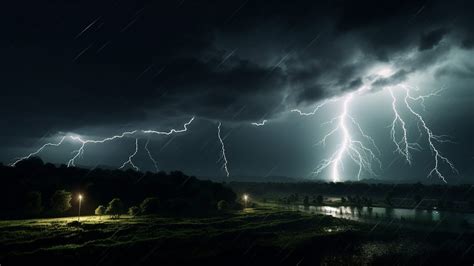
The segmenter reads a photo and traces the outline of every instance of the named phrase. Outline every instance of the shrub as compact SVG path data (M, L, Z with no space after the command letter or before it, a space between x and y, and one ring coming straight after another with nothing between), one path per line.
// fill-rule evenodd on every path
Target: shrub
M106 214L107 214L114 218L119 218L120 216L123 212L123 205L122 201L118 198L113 198L109 203L106 209Z
M106 209L103 205L99 205L95 210L95 215L97 215L101 216L105 214Z

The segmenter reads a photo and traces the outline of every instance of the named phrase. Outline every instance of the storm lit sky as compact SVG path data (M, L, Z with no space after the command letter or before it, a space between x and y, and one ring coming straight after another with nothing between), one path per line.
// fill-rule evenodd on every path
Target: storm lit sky
M460 173L454 173L446 163L440 162L439 169L449 183L473 182L474 148L474 3L469 1L319 1L181 1L36 1L5 4L2 8L0 113L2 118L0 161L7 164L34 151L47 142L57 143L64 135L98 140L132 130L159 130L182 129L184 123L195 117L187 131L169 136L138 134L101 144L89 144L75 165L120 167L134 151L136 138L140 147L132 162L143 171L156 171L145 146L155 159L160 170L178 170L197 176L224 176L222 149L217 132L219 121L231 177L246 176L284 176L332 181L332 164L316 175L317 167L341 148L345 133L339 130L330 136L324 145L318 142L338 125L346 97L352 95L346 111L374 141L380 152L372 148L381 164L371 160L373 173L364 168L359 177L405 182L410 181L441 182L437 175L427 176L435 164L435 154L429 145L427 132L420 128L420 120L402 103L407 89L413 97L434 93L438 94L424 100L424 108L420 101L410 101L415 112L421 115L432 134L449 135L450 142L435 142L436 149L453 163ZM410 150L411 166L402 154L395 152L396 145L391 138L391 125L394 118L390 89L397 100L396 107L404 121L409 142L418 143L417 150ZM59 164L68 162L81 144L68 137L60 147L48 147L38 154L43 160ZM338 168L339 180L356 180L359 167L344 151ZM348 122L349 135L371 146L358 132L356 125ZM328 100L333 99L311 116L301 116L292 109L308 112ZM396 140L403 137L399 122L396 126ZM262 120L267 120L264 126L251 125Z

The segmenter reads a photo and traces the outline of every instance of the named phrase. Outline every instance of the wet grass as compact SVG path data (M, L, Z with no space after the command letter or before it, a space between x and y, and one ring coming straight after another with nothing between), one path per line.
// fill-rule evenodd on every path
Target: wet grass
M81 217L81 226L70 226L77 218L40 219L11 221L0 221L0 264L11 265L38 263L69 265L139 265L144 264L167 265L203 264L210 265L266 265L271 264L286 265L349 264L374 264L383 263L387 265L418 263L442 264L450 259L451 264L462 263L472 260L472 244L474 239L470 233L459 234L415 232L393 227L368 225L321 215L313 215L283 210L273 205L259 205L261 207L204 218L134 217L124 216L119 219L111 219L107 217Z

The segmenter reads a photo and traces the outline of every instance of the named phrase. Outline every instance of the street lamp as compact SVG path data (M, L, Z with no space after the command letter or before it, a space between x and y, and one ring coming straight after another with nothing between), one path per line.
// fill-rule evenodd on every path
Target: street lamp
M80 215L81 205L83 197L80 193L78 196L79 203L78 214L78 223L80 220Z
M244 203L244 207L247 208L247 203L249 199L249 198L248 194L244 194L243 197Z

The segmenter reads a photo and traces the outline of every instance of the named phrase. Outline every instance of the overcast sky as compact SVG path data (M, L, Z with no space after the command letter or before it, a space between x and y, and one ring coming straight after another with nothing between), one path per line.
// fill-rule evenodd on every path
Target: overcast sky
M276 175L327 180L331 180L331 166L317 175L311 174L323 160L330 157L340 146L342 134L335 132L323 146L317 142L336 126L326 122L342 114L344 96L354 94L347 110L377 145L382 166L374 165L373 174L364 170L360 177L396 180L439 181L437 176L427 177L436 162L426 137L418 129L420 122L403 104L404 87L416 96L442 90L439 95L426 99L423 106L414 101L413 107L434 134L452 136L453 143L436 143L436 148L457 167L459 174L452 173L444 163L439 166L448 183L472 182L474 159L474 108L474 5L471 1L308 1L175 1L33 1L2 5L0 114L2 118L0 161L10 163L17 157L26 155L48 142L56 142L65 134L74 134L89 139L98 139L136 129L167 130L180 127L192 117L196 117L187 132L168 136L139 135L139 150L133 161L143 170L155 170L144 147L146 142L160 169L167 171L177 169L197 176L225 176L216 126L220 123L230 175L271 176ZM75 164L91 166L98 164L119 167L135 149L135 137L130 137L103 144L90 144ZM391 139L390 126L394 118L390 88L397 98L400 112L407 124L409 141L421 144L419 151L412 150L412 165L408 164L402 155L394 152L396 145ZM49 147L39 154L46 162L67 163L79 145L67 140L62 147ZM340 180L355 180L358 168L348 154L343 156L340 171ZM339 99L321 108L314 116L301 116L289 110L298 108L306 112L328 99ZM265 126L257 127L250 124L267 120ZM396 136L400 139L402 132L398 124Z

